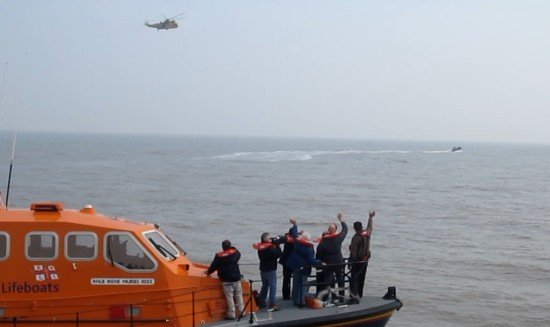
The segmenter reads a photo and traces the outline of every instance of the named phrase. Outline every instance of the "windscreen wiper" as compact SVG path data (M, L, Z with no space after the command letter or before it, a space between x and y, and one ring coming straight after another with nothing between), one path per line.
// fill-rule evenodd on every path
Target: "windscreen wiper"
M177 257L172 253L161 245L156 243L153 239L150 238L149 240L154 246L162 255L166 257L168 256L172 257L172 260L175 260Z

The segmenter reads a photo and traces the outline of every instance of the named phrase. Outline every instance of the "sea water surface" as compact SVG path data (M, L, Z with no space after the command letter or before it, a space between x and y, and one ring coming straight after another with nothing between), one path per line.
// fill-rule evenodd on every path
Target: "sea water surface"
M91 203L100 213L143 221L156 222L186 249L193 260L209 263L223 239L230 239L242 252L242 270L248 278L258 278L257 256L251 245L259 240L260 233L282 234L289 229L288 218L296 217L301 228L319 236L341 211L350 225L358 219L366 224L369 209L376 210L371 247L373 254L367 274L366 293L382 297L388 286L394 285L405 307L391 319L389 326L550 326L550 145L463 144L307 139L231 138L213 137L28 133L18 133L9 207L28 207L31 202L48 200L61 201L68 207L79 208ZM0 188L4 195L10 161L12 134L0 133ZM465 151L454 153L448 151L454 145L462 145ZM345 251L351 239L351 232L344 245Z

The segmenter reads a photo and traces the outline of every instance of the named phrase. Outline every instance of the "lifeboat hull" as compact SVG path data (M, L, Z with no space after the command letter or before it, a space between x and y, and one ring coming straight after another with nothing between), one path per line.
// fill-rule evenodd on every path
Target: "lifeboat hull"
M210 327L235 326L243 327L250 326L251 318L254 326L285 327L301 327L305 326L326 327L384 327L390 319L394 312L402 307L402 303L398 299L385 300L381 298L368 296L363 298L360 303L351 305L336 306L319 309L314 309L304 308L300 309L292 305L289 301L281 302L281 311L275 312L269 312L261 311L256 313L252 316L242 317L240 322L219 322L206 325Z

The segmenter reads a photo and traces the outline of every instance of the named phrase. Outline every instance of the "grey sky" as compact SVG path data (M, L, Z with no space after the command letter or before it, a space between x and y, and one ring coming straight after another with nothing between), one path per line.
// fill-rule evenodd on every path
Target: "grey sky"
M527 142L550 142L550 89L550 1L465 0L445 1L386 0L374 1L260 1L206 1L73 0L53 1L0 0L0 78L7 60L7 80L0 109L0 129L107 132L373 138L384 139ZM182 12L186 13L178 29L158 32L143 25L144 20L154 22Z

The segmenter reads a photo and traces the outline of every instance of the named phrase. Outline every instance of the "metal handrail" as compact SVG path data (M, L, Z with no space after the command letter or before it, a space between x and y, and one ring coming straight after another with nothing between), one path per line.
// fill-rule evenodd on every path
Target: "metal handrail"
M297 271L309 268L314 268L318 271L321 271L327 268L332 267L337 267L344 266L342 267L350 266L354 264L368 263L368 260L356 261L349 261L349 258L344 258L344 262L340 263L329 264L317 265L307 265L298 269ZM313 281L307 281L307 286L320 286L331 285L338 281L335 280L318 282L317 280ZM351 270L344 270L343 275L344 291L346 288L346 284L348 285L347 288L349 291L349 285L351 282ZM354 294L352 294L350 289L350 296L357 300L359 298ZM317 274L313 275L311 274L307 277L309 278L313 277L317 279ZM304 291L300 288L300 296L303 296L302 292ZM339 297L343 297L340 294ZM332 289L328 288L332 291Z

